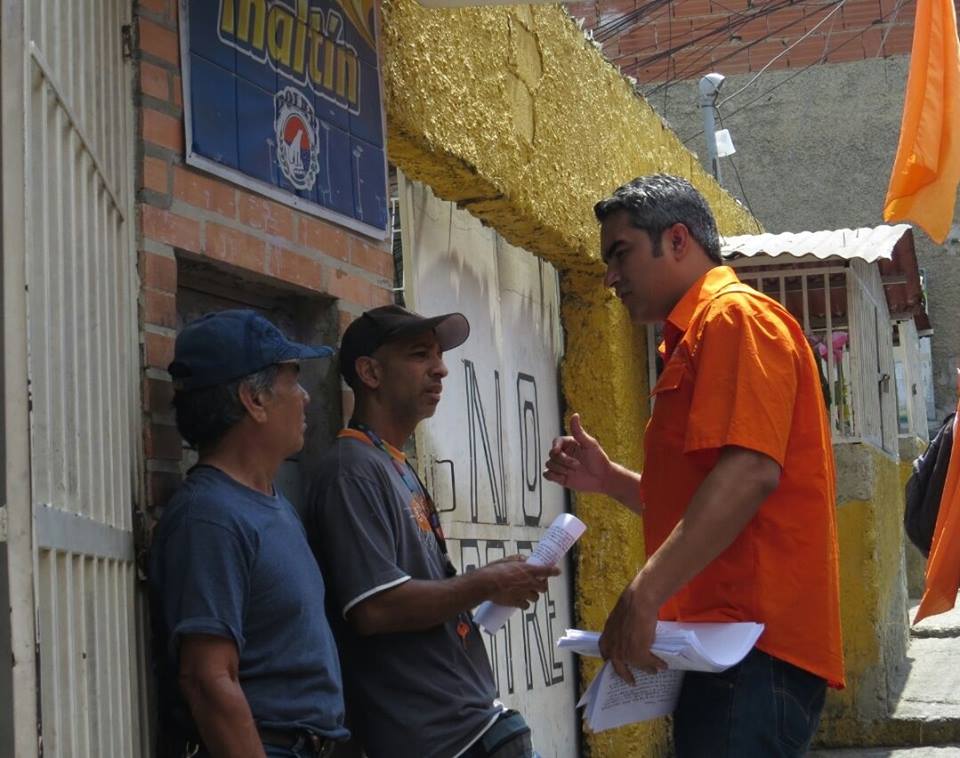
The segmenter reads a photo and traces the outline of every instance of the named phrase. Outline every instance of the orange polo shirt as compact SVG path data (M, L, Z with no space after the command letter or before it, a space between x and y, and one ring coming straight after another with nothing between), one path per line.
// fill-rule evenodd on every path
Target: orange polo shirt
M757 647L771 655L825 678L834 688L845 685L840 622L834 466L831 433L813 355L799 324L778 302L740 283L731 267L714 267L691 287L668 316L661 353L666 365L653 391L654 409L646 430L642 492L645 503L644 528L648 555L658 549L681 519L692 497L716 462L722 447L730 445L756 450L775 460L782 468L780 483L734 542L661 608L660 619L688 621L757 621L766 625Z

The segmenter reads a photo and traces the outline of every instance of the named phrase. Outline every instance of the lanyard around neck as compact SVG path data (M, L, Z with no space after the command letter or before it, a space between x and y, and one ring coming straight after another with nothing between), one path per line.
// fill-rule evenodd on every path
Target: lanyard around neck
M428 522L442 554L447 558L448 552L445 537L441 525L438 511L429 493L410 464L405 461L401 462L396 458L382 438L368 426L360 422L351 420L349 424L350 429L360 432L369 440L370 444L383 452L389 459L413 497L422 497L427 505Z

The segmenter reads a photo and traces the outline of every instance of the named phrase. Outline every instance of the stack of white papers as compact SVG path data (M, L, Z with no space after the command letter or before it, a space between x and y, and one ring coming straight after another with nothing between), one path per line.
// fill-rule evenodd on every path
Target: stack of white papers
M669 714L674 710L680 691L684 671L720 672L740 662L754 646L764 627L756 623L704 623L658 622L656 636L650 651L668 665L667 670L651 676L637 669L632 669L636 684L632 686L620 679L609 662L605 664L579 702L577 707L584 707L586 723L594 731L601 731L634 722L646 720ZM599 656L599 633L576 630L568 630L558 642L558 647L583 655Z

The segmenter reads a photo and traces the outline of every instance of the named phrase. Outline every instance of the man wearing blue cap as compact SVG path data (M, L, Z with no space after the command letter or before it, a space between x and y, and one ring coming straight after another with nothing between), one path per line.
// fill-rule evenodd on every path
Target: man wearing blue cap
M169 756L257 756L311 758L330 754L336 742L346 739L340 669L334 641L324 611L324 583L294 508L272 482L282 462L303 447L308 393L299 385L299 361L332 355L329 347L311 347L291 342L269 321L250 310L230 310L207 315L187 325L178 336L170 372L174 382L176 421L182 437L199 452L199 459L165 509L155 534L151 555L150 582L160 690L163 748Z

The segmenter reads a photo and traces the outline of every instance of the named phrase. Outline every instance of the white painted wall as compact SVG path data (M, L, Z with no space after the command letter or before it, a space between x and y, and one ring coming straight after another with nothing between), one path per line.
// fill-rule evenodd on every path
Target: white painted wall
M463 571L513 553L529 553L553 518L566 509L567 499L561 488L543 481L539 473L551 442L561 431L558 368L562 350L557 276L554 269L526 251L510 245L468 213L435 198L427 187L400 179L406 303L425 316L459 310L471 323L471 335L465 345L445 355L448 370L443 399L434 418L419 427L416 444L420 468L440 508L453 562ZM544 757L577 756L576 669L571 656L557 652L554 641L572 622L571 564L568 559L563 575L550 581L550 592L526 612L516 614L502 632L488 639L488 649L503 701L521 711L533 728L535 746Z

